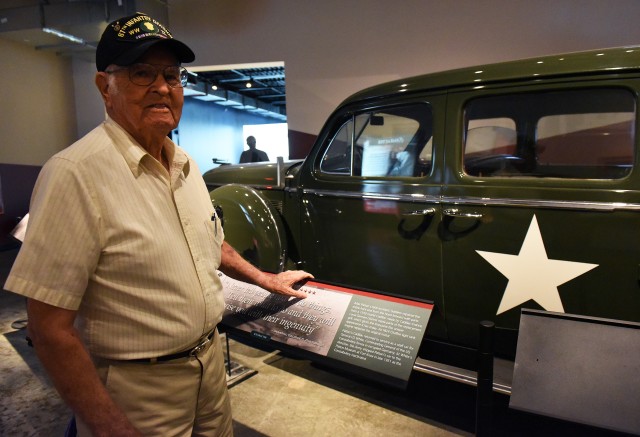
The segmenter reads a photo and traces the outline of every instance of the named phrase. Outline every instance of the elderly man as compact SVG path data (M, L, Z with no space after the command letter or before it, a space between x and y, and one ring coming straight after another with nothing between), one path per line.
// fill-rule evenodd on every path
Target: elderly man
M215 269L273 292L304 299L305 294L290 287L311 275L296 270L269 276L245 262L223 239L223 233L196 163L166 137L180 122L186 71L180 64L196 58L186 45L174 39L164 26L145 14L138 13L109 23L97 47L95 82L106 106L107 120L73 145L52 157L43 167L32 197L29 230L4 288L28 297L29 332L37 354L62 397L76 414L79 435L232 435L232 424L221 350L216 328L224 309L222 287Z

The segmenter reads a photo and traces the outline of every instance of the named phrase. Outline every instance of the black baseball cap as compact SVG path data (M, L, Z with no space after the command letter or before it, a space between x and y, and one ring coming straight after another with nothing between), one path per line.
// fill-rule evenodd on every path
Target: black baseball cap
M185 44L173 38L168 29L158 21L140 12L133 15L121 18L110 23L103 32L96 51L96 66L98 71L103 71L111 64L123 66L131 65L151 47L157 44L162 44L170 50L181 63L193 62L195 58L193 51Z

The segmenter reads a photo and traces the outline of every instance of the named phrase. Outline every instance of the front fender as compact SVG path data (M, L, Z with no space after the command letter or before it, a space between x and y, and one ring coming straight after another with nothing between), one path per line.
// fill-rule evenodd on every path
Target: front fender
M222 213L224 225L225 240L247 260L262 270L276 273L283 271L287 253L286 254L287 243L283 223L278 211L256 190L248 186L237 184L230 184L214 189L210 194L213 205L222 209Z

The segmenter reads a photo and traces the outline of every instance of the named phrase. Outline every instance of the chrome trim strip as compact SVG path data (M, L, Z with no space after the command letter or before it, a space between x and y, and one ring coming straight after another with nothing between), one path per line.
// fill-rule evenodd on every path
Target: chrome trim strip
M397 194L385 193L363 192L322 190L310 189L302 189L302 194L310 194L322 197L343 197L368 199L389 200L410 202L433 203L441 203L441 196L435 196L420 194Z
M640 211L640 204L636 203L580 201L566 200L522 199L477 197L458 197L436 196L417 194L396 194L331 190L305 189L298 190L305 194L309 194L321 197L338 197L387 200L409 202L418 202L428 204L441 204L489 206L505 206L539 208L574 209L600 211L614 211L619 210Z
M442 203L458 205L501 206L514 206L519 207L542 208L573 209L604 211L627 210L640 211L640 204L635 203L613 202L578 201L570 200L554 200L532 199L491 198L467 197L442 197Z
M413 366L413 370L433 376L476 387L477 385L477 372L424 359L418 357ZM512 385L513 367L506 366L499 363L504 360L496 359L494 365L493 391L499 393L506 395L511 395Z
M256 190L263 191L282 191L282 188L277 186L276 184L270 185L256 185L240 184L242 185L250 187Z
M215 189L228 185L240 185L262 191L266 190L273 191L278 191L283 189L279 188L276 184L270 185L262 185L248 184L233 182L229 183L218 184L210 183L206 183L207 188L209 192Z

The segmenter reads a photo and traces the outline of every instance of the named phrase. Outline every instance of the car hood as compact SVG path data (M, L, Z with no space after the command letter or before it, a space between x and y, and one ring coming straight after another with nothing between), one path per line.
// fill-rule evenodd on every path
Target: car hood
M223 165L205 172L203 177L208 187L214 187L232 183L256 186L276 186L278 183L278 165L274 162L264 163L254 163L230 165ZM292 160L283 162L283 171L284 175L295 174L303 160Z

